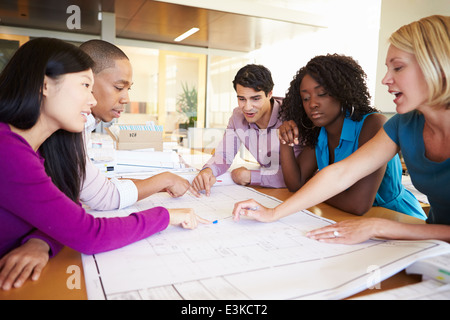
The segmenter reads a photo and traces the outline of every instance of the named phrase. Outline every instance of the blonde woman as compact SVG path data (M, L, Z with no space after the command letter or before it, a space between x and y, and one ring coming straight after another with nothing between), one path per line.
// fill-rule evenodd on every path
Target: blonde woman
M309 232L308 237L324 242L335 243L359 243L373 237L392 239L438 239L450 242L450 73L450 17L434 15L404 26L392 34L386 60L387 72L382 82L395 97L394 101L398 114L388 121L375 136L349 157L325 168L286 201L273 209L266 208L252 200L237 203L233 212L234 218L239 221L239 215L246 215L260 221L273 221L324 201L347 188L384 165L401 150L413 183L418 190L428 196L431 207L426 225L413 225L377 218L362 219L345 221Z

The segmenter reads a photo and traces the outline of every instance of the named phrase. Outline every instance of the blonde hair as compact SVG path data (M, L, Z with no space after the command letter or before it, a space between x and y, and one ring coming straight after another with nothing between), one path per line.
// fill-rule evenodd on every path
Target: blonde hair
M442 105L450 109L450 16L433 15L411 23L402 27L392 34L389 40L392 45L401 50L415 55L429 88L429 105L433 106Z

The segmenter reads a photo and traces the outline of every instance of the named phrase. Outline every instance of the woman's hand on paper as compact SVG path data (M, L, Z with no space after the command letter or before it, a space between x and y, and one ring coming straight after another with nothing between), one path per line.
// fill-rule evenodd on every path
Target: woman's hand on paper
M185 229L193 229L197 228L198 223L208 224L213 223L196 215L193 209L189 208L181 208L179 209L168 209L170 216L170 225L176 226L180 226Z
M0 288L7 290L11 289L12 287L17 288L21 287L26 280L30 277L34 281L38 280L42 271L49 259L49 245L44 241L33 237L21 246L9 252L0 259Z
M347 220L321 228L313 230L307 233L306 236L317 241L329 243L350 244L355 244L363 242L371 238L376 236L377 223L380 222L386 224L390 222L388 220L373 218L368 218L364 219L355 219Z
M234 221L239 221L241 216L245 216L261 222L272 222L276 220L274 217L274 209L264 207L253 199L248 200L236 203L232 214Z

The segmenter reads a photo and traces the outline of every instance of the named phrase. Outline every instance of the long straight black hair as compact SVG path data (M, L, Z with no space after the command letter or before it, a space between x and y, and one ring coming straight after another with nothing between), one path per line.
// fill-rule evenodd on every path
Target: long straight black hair
M88 55L75 46L61 40L48 38L38 38L29 41L19 48L0 75L0 121L6 123L23 130L31 129L36 123L41 113L42 95L45 76L56 80L66 74L80 72L88 70L93 67L93 61ZM86 155L82 133L74 133L63 130L57 130L39 147L39 152L45 160L45 170L55 185L71 199L77 203L79 197L81 184L84 180Z

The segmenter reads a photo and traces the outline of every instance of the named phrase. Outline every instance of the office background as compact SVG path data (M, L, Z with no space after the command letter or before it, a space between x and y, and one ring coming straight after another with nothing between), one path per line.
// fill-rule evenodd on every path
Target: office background
M0 4L0 69L18 46L32 38L42 36L55 37L78 44L93 38L106 40L114 43L124 50L132 61L134 85L130 93L131 102L126 108L126 112L119 121L135 123L151 120L165 125L165 131L169 133L181 127L194 126L201 128L224 128L232 111L237 105L235 94L231 81L239 68L248 63L265 64L272 72L275 84L274 92L275 96L284 96L290 82L298 69L316 55L335 53L353 56L362 65L368 76L368 83L375 107L388 114L396 111L392 99L381 82L385 72L384 60L388 46L387 40L390 34L402 25L432 14L450 15L449 0L226 0L181 0L163 1L141 0L75 0L71 1L51 0L2 0ZM173 39L194 27L200 29L184 40L178 42Z

